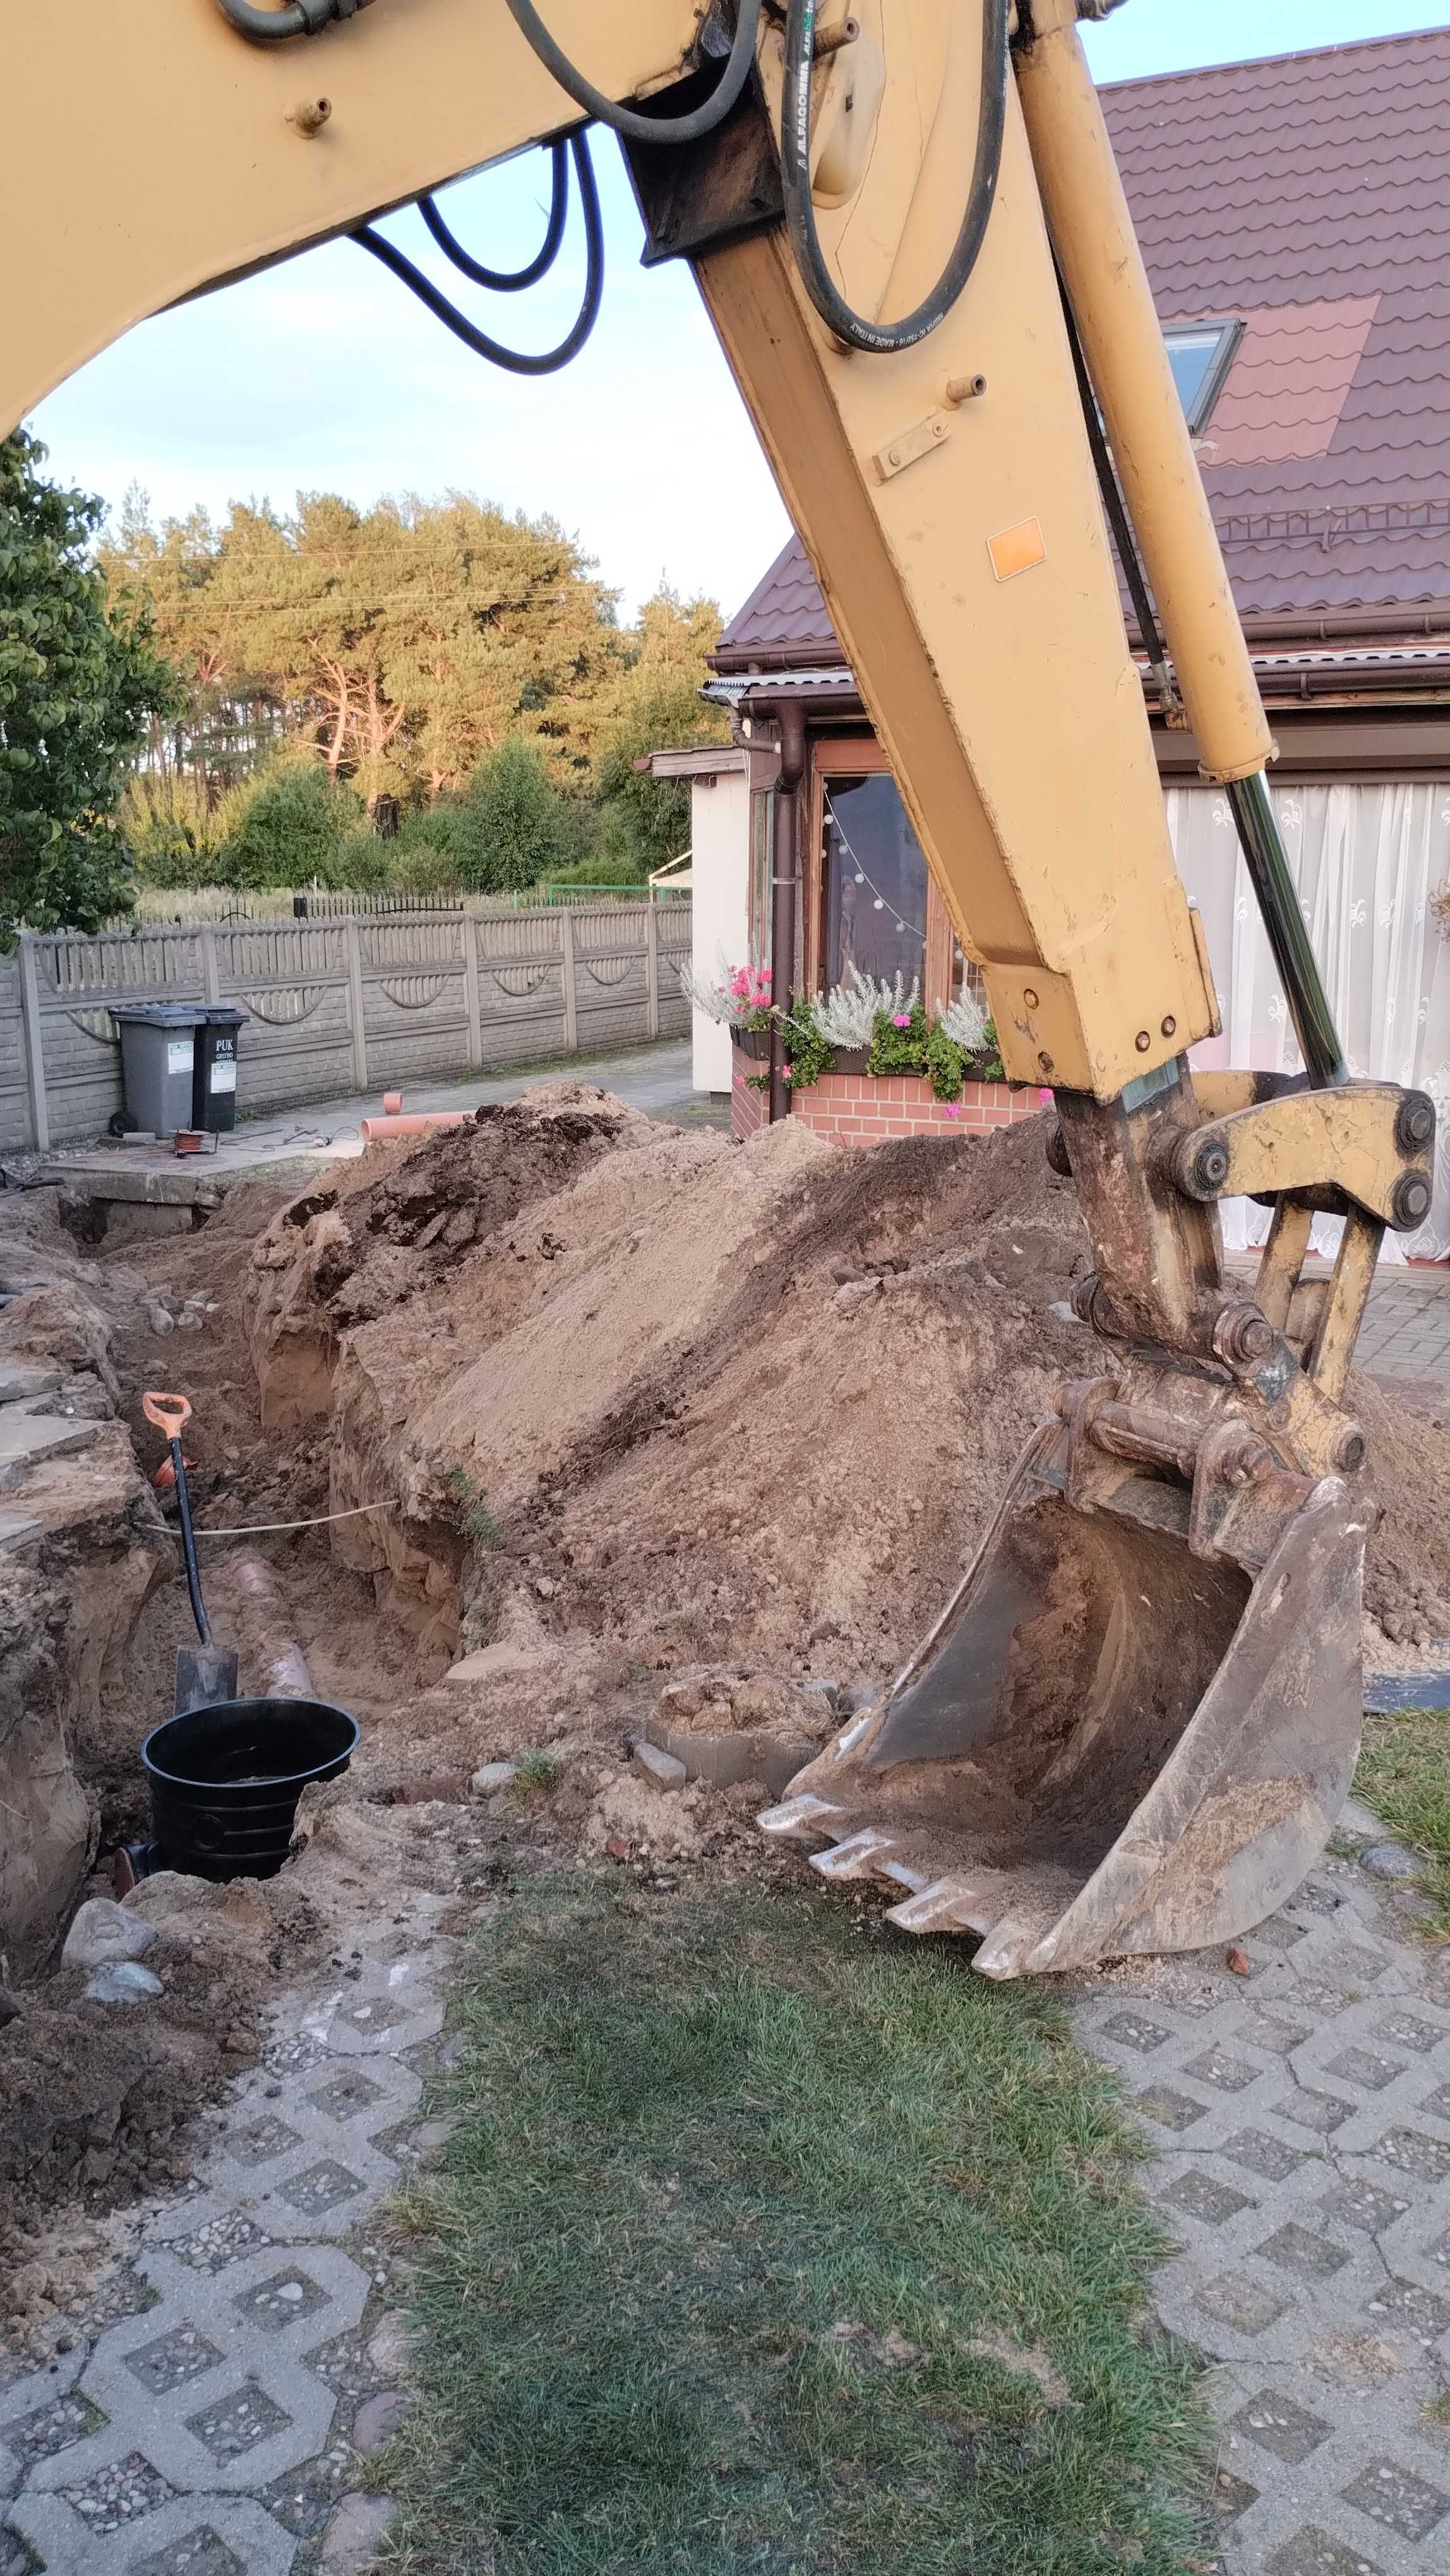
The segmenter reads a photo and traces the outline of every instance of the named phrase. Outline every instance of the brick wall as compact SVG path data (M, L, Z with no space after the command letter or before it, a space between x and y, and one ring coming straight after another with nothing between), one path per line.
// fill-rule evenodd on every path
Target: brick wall
M967 1083L957 1105L937 1102L925 1077L899 1075L877 1078L861 1074L830 1074L817 1085L794 1091L791 1114L834 1142L855 1147L907 1135L987 1132L1036 1115L1051 1100L1051 1093L1001 1084ZM731 1131L741 1140L755 1132L767 1116L767 1095L749 1088L744 1077L762 1069L735 1052Z

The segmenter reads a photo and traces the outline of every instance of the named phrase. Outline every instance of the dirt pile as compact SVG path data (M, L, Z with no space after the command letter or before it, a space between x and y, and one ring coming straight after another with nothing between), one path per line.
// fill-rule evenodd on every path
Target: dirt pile
M526 1105L484 1106L467 1125L429 1137L425 1149L385 1142L293 1199L255 1247L246 1303L250 1345L261 1393L264 1425L282 1427L326 1415L341 1334L440 1288L476 1246L484 1259L507 1258L510 1224L533 1202L554 1196L616 1144L647 1127L644 1118L589 1085L541 1086Z
M427 1139L376 1178L357 1177L346 1205L356 1268L333 1285L315 1228L337 1218L305 1197L274 1220L256 1255L269 1317L287 1317L283 1339L326 1343L332 1391L331 1482L334 1509L377 1500L389 1508L336 1526L334 1544L419 1642L423 1678L472 1649L459 1680L490 1708L497 1749L559 1735L610 1676L743 1660L752 1670L870 1682L896 1665L958 1577L1024 1437L1094 1350L1081 1328L1050 1315L1088 1259L1073 1190L1047 1169L1038 1120L991 1138L908 1140L853 1157L787 1123L741 1148L619 1117L607 1148L565 1167L553 1192L532 1158L517 1197L497 1180L500 1155L531 1150L527 1120L494 1127L486 1166L506 1215L479 1207L470 1241L450 1246L452 1137ZM1450 1473L1450 1437L1363 1380L1354 1391L1375 1446L1386 1515L1372 1551L1366 1599L1372 1616L1409 1641L1450 1632L1450 1540L1438 1502ZM433 1241L400 1266L387 1229L424 1210ZM460 1718L433 1694L441 1740Z
M336 1525L334 1543L419 1639L426 1673L471 1647L496 1720L503 1704L541 1741L605 1674L738 1660L785 1675L877 1676L894 1663L957 1575L1015 1452L1083 1351L1082 1331L1045 1315L1087 1258L1072 1190L1047 1170L1037 1123L998 1138L899 1144L856 1158L787 1123L738 1150L720 1137L621 1120L607 1150L474 1235L439 1270L374 1255L360 1275L371 1303L390 1279L407 1280L405 1297L344 1333L321 1231L340 1214L303 1195L257 1245L252 1334L265 1370L286 1344L327 1347L333 1399L331 1458L334 1509L380 1500L398 1508ZM456 1139L429 1139L373 1186L368 1212L434 1202ZM355 1244L373 1229L346 1217Z

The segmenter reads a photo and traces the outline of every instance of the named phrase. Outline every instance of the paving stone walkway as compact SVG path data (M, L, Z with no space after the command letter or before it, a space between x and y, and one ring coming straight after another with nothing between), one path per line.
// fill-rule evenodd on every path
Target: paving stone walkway
M1433 2576L1450 2562L1450 1955L1414 1942L1405 1884L1344 1856L1323 1860L1289 1906L1242 1944L1252 1975L1233 1975L1220 1952L1117 1969L1083 1984L1073 2006L1080 2039L1125 2076L1156 2151L1143 2176L1179 2249L1154 2285L1159 2319L1210 2358L1223 2576ZM279 2015L263 2060L240 2081L191 2186L148 2211L133 2259L105 2278L72 2352L0 2385L0 2576L303 2576L364 2566L384 2508L357 2491L361 2453L385 2436L404 2351L386 2253L371 2233L381 2200L440 2139L420 2118L421 2085L440 2048L444 1982L458 1945L436 1931L444 1899L411 1892Z
M1242 1943L1252 1974L1231 1974L1221 1953L1109 1972L1075 2006L1080 2039L1126 2078L1156 2152L1143 2177L1179 2250L1156 2279L1158 2317L1212 2360L1207 2397L1219 2429L1217 2491L1224 2576L1435 2576L1450 2562L1450 1957L1407 1938L1406 1889L1344 1857L1323 1860L1288 1906ZM1364 1834L1385 1838L1359 1810ZM1396 1868L1369 1844L1380 1869Z
M444 2015L439 1983L458 1946L435 1930L445 1899L411 1892L341 1956L323 1984L283 2006L262 2061L240 2081L191 2186L149 2213L134 2258L106 2281L73 2352L0 2386L0 2576L300 2576L308 2566L353 2567L379 2511L354 2489L379 2397L400 2370L398 2321L388 2314L388 2260L368 2232L379 2205L430 2138L418 2102Z

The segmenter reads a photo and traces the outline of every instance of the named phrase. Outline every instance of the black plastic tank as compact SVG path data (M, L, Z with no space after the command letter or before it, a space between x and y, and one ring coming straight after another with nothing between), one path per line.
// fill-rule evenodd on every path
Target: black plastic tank
M278 1697L233 1700L206 1705L164 1721L144 1739L140 1756L150 1782L156 1852L153 1864L220 1883L240 1877L268 1878L280 1870L291 1846L300 1791L310 1782L330 1780L346 1769L359 1739L358 1723L344 1710L313 1700Z

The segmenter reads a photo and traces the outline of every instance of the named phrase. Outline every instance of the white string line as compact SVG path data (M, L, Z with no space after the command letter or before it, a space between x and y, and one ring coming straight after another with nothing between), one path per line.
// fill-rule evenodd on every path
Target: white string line
M193 1538L233 1538L239 1536L280 1533L322 1526L375 1511L402 1508L402 1497L385 1500L321 1516L275 1524L256 1524L227 1529L193 1527ZM181 1540L182 1532L176 1526L169 1533Z
M828 820L837 833L847 855L861 880L869 886L878 905L884 909L889 909L896 918L898 929L908 929L925 943L925 932L905 920L895 903L884 897L867 871L840 822L828 790L823 786L823 801Z

